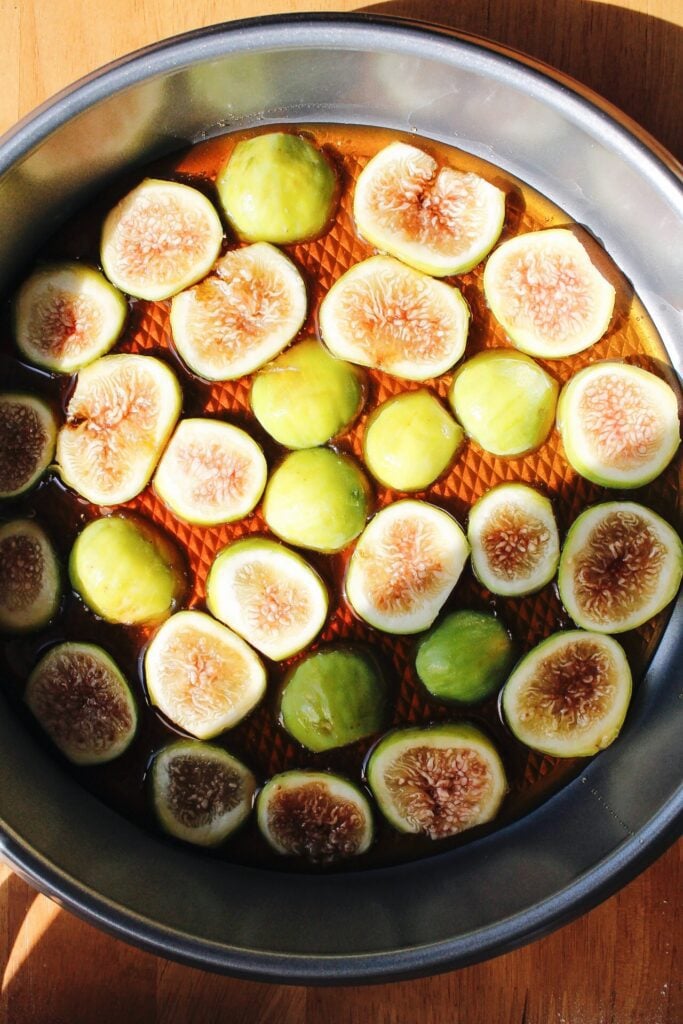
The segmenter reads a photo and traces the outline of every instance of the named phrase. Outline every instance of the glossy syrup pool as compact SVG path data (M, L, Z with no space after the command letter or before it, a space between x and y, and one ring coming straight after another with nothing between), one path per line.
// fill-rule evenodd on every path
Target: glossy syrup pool
M373 649L383 667L391 695L386 727L450 719L476 722L496 741L505 763L510 789L496 821L450 840L435 841L397 834L377 815L377 839L369 852L343 865L346 870L395 863L444 851L526 814L581 772L584 760L559 760L529 750L513 739L500 719L496 697L474 708L456 709L428 696L414 672L415 638L394 637L374 630L353 616L343 597L342 582L347 553L327 557L304 551L331 588L330 612L323 633L316 643L349 642ZM129 678L140 707L140 727L131 748L115 762L93 768L74 768L55 753L55 770L66 770L113 808L144 827L156 829L145 778L152 753L179 734L147 702L141 668L142 655L153 630L111 625L100 620L69 590L56 620L40 633L1 641L2 683L18 713L37 737L41 736L19 699L26 679L45 647L65 639L96 642L112 654ZM497 482L520 480L533 485L552 499L562 537L584 507L601 500L623 497L643 502L674 523L678 514L680 459L646 488L622 493L588 483L568 466L555 428L541 448L522 458L500 459L467 442L447 474L419 495L451 512L464 527L471 504ZM358 127L316 125L299 129L323 147L338 170L341 188L338 212L321 239L285 248L305 276L311 307L301 337L317 333L317 312L322 296L349 267L375 252L356 235L351 211L354 180L370 157L401 133ZM169 304L131 300L127 327L115 350L152 354L170 363L184 389L183 416L217 416L246 428L262 445L271 468L285 452L256 423L249 406L250 377L227 383L206 383L189 374L174 352L169 327ZM212 741L241 757L263 782L278 771L302 767L336 770L360 783L365 758L376 737L324 754L309 754L287 735L278 722L278 693L290 662L270 663L267 699L235 728ZM254 131L220 137L158 162L120 181L74 218L46 245L38 260L76 258L98 263L100 225L111 206L146 175L173 178L199 188L218 204L214 184L217 172L238 140ZM539 362L561 385L586 364L605 358L627 360L661 376L678 389L667 356L647 315L629 285L587 232L575 226L599 267L618 289L615 313L608 333L592 348L570 359ZM242 522L207 528L190 526L176 519L149 488L124 507L144 515L173 535L187 554L189 586L184 606L204 609L206 576L217 552L228 542L250 533L268 533L260 506ZM468 565L443 612L459 608L491 609L506 623L521 655L557 629L572 628L553 583L531 597L508 599L492 596L475 580ZM570 222L562 211L527 186L485 161L439 143L420 139L418 144L457 169L476 171L507 193L507 214L502 237ZM52 538L64 564L79 529L102 512L63 487L56 476L49 474L36 491L4 506L3 517L36 516ZM50 397L63 410L73 380L44 374L19 362L12 341L8 302L0 342L0 378L5 388L25 388ZM483 349L510 346L483 302L482 266L448 281L460 287L471 308L472 320L465 359ZM253 815L245 827L211 856L280 869L311 870L311 866L274 855L259 836ZM333 445L360 458L364 425L370 412L391 396L426 385L402 381L378 371L368 371L368 397L361 417ZM620 636L637 683L655 649L667 620L666 611L639 629ZM375 485L374 511L402 496L397 492ZM425 384L445 401L452 373Z

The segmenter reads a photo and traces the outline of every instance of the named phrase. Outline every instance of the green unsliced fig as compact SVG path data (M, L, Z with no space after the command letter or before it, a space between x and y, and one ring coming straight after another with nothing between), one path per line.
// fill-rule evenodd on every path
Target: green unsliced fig
M510 669L514 658L514 646L509 634L501 622L491 613L463 610L449 615L426 635L419 645L416 658L417 674L429 692L439 699L466 704L474 704L484 700L498 690Z

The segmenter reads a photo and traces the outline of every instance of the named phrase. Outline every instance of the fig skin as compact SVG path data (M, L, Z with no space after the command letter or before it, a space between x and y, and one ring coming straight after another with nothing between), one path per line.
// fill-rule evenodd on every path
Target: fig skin
M418 645L415 663L418 676L430 694L440 700L466 705L480 703L495 694L506 678L514 662L515 648L509 633L498 619L491 613L463 610L448 615L425 636Z
M44 530L33 520L16 520L3 524L0 528L0 630L11 632L29 632L42 628L57 614L62 594L61 571L53 545Z
M24 493L36 485L50 465L54 457L57 437L57 420L49 404L37 396L21 392L0 392L0 499L11 498Z

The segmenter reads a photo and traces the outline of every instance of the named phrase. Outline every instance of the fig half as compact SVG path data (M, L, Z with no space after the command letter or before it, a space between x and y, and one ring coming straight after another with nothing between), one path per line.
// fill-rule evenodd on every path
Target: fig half
M632 681L628 662L620 645L609 636L577 630L554 634L531 650L520 662L510 676L503 689L502 706L506 722L516 737L528 746L556 757L580 757L593 755L613 742L621 728L630 702Z
M638 627L662 610L676 596L683 574L683 544L671 526L652 510L634 502L607 502L585 510L572 524L561 553L558 582L561 599L570 616L578 626L601 633L619 633Z
M429 693L441 700L464 704L476 704L493 695L505 680L514 659L514 646L510 635L503 624L491 613L468 610L460 610L445 617L419 643L415 663L417 674Z
M95 765L110 761L122 754L131 743L137 726L137 710L130 688L118 667L105 651L95 645L83 643L62 643L47 652L33 671L27 683L24 698L34 716L56 746L72 763L79 765Z
M486 299L494 315L516 347L529 354L549 359L564 358L582 351L595 343L604 335L611 321L615 300L615 288L597 271L584 247L570 230L554 228L516 236L501 244L488 259L483 280Z
M426 502L414 500L402 500L386 507L375 515L363 532L349 561L345 583L346 597L357 615L376 628L390 633L401 634L417 633L431 625L459 578L469 553L469 545L461 528L448 513Z
M357 787L340 776L329 773L306 771L290 771L275 776L266 784L258 796L257 805L258 825L264 837L272 848L280 854L304 857L313 862L330 863L366 852L373 839L372 814L368 801Z
M434 840L445 838L489 821L495 817L508 787L503 765L495 747L480 730L469 724L444 723L432 727L399 729L385 736L372 751L367 766L368 783L383 815L398 832L422 834Z
M30 631L40 628L50 621L57 612L61 595L60 569L54 548L44 530L36 523L30 520L15 520L0 526L0 629L8 631Z
M680 443L678 403L675 393L663 380L636 366L624 363L604 361L592 364L573 376L563 389L558 404L557 421L567 458L574 469L587 479L604 486L626 489L643 486L661 473L671 461Z
M453 366L464 352L470 319L468 306L457 289L408 267L391 257L376 256L355 265L338 280L323 299L319 313L319 323L322 339L335 356L407 379L420 381L441 375Z
M144 489L152 474L180 413L182 395L176 376L164 363L150 356L116 354L103 357L81 371L67 407L66 422L59 432L57 443L57 458L64 482L92 503L105 506L120 504L133 498Z
M371 159L359 176L354 192L354 215L359 232L373 245L425 273L439 277L467 272L478 264L494 245L502 230L505 214L505 193L472 172L463 173L447 166L439 168L432 156L417 147L401 142L394 142L384 148Z
M24 493L38 482L54 457L57 434L57 423L53 411L47 403L36 396L22 393L2 393L0 397L0 499L14 497Z

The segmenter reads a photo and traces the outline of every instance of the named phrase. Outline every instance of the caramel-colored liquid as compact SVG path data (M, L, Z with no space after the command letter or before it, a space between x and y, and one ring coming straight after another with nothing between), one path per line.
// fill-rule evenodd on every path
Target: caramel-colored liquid
M373 651L383 667L390 693L387 726L466 719L479 725L498 743L511 787L496 822L441 842L396 834L377 814L377 839L369 852L341 866L347 870L390 864L440 852L522 817L581 772L584 760L558 760L529 750L514 739L501 721L496 697L474 708L452 708L432 698L421 685L414 670L415 639L379 633L356 618L343 598L342 581L347 554L324 556L303 552L329 585L332 597L327 625L313 647L334 641L360 644ZM140 729L124 756L108 765L78 770L55 754L55 770L67 770L105 802L144 827L157 828L145 780L152 754L179 733L147 703L141 659L152 631L103 623L70 591L55 622L37 634L2 641L0 661L3 683L28 727L41 736L19 700L25 680L44 648L63 639L97 642L112 654L129 678L140 706ZM468 442L447 473L420 496L450 511L464 525L472 503L498 482L522 480L551 497L561 534L587 505L621 496L645 503L673 522L677 518L680 463L675 462L648 487L622 494L590 484L569 468L555 429L539 450L520 458L500 459ZM401 134L382 129L316 125L301 129L326 151L339 173L341 204L322 238L286 248L306 278L311 310L300 336L317 334L317 313L322 296L348 268L374 252L355 232L351 210L354 181L370 157ZM154 354L170 363L185 390L183 416L216 416L245 427L262 445L271 467L285 452L262 431L249 406L250 377L227 383L205 383L189 373L174 352L169 327L169 304L131 300L129 322L116 351ZM270 663L267 699L236 727L214 740L250 765L262 781L288 768L334 769L361 783L365 757L376 737L322 755L307 752L289 737L278 722L279 690L290 663ZM74 218L45 246L40 259L80 258L97 263L102 219L117 200L146 175L174 178L199 188L217 202L214 179L237 141L256 132L243 132L214 139L127 177ZM567 360L539 362L561 385L586 364L606 358L626 360L658 374L677 387L666 353L646 312L619 271L585 230L573 225L601 269L617 288L616 310L608 333L592 348ZM176 519L150 488L126 505L168 531L187 554L189 585L186 607L204 608L206 575L216 554L226 544L249 533L268 533L260 508L240 522L209 528L190 526ZM511 600L490 595L467 568L444 609L491 609L509 627L520 655L556 630L571 626L553 583L535 595ZM440 162L481 174L508 194L504 237L570 222L566 215L544 197L489 163L441 144L419 140ZM35 515L47 529L65 563L76 534L101 511L66 489L52 475L30 494L5 506L5 516ZM21 387L47 395L63 408L71 386L68 378L52 377L21 364L11 341L8 311L0 347L0 373L5 387ZM466 358L483 349L510 345L484 303L481 267L449 280L463 291L473 313ZM273 855L258 832L253 818L213 856L278 869L313 870L310 866ZM361 417L333 445L361 459L361 444L367 416L383 401L416 385L370 370L367 400ZM639 629L619 636L638 682L667 623L666 611ZM403 496L376 484L374 510ZM425 385L445 400L452 375L447 374Z

